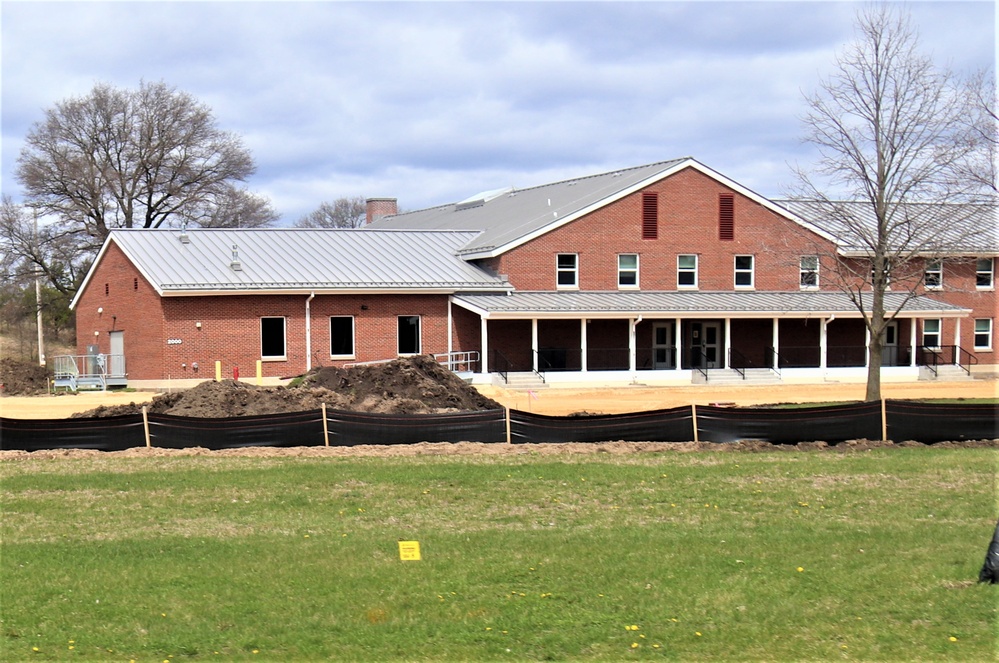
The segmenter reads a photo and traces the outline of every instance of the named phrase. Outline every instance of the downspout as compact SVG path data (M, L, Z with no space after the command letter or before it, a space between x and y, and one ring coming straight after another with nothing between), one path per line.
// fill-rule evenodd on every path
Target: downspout
M314 291L311 291L305 303L305 329L306 363L306 372L310 371L312 367L311 332L311 302L315 295Z

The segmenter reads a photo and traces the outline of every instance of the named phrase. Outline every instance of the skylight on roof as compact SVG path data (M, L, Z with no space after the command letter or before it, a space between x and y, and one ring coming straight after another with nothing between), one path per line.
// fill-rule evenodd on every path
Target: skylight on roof
M474 195L456 203L456 210L466 209L482 205L489 201L499 197L514 190L514 187L510 186L502 188L485 191Z

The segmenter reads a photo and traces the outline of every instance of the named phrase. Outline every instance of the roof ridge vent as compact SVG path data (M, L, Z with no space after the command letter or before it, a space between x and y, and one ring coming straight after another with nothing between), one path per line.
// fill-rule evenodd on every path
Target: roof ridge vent
M181 232L179 236L179 241L183 244L188 244L190 241L187 231L187 220L183 220L181 227Z
M478 193L455 204L455 211L459 211L481 206L494 199L514 191L514 186L510 186L491 190Z
M241 271L242 269L241 263L239 259L238 246L239 245L233 244L232 249L232 258L230 264L231 269L234 271Z

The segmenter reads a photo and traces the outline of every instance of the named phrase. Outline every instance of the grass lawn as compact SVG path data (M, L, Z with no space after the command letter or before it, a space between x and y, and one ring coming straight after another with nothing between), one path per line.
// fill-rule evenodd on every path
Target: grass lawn
M426 456L385 458L115 457L13 461L0 464L2 531L0 562L0 660L186 661L641 660L994 660L999 587L975 584L997 517L996 450L913 448L850 453L638 453L627 455ZM398 540L420 541L422 561L400 561Z

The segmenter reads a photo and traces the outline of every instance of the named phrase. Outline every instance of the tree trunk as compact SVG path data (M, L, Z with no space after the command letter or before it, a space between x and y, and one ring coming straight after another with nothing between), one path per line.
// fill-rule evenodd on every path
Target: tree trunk
M871 334L868 350L868 369L865 402L881 401L881 369L886 323L884 313L884 286L875 279L869 330Z

